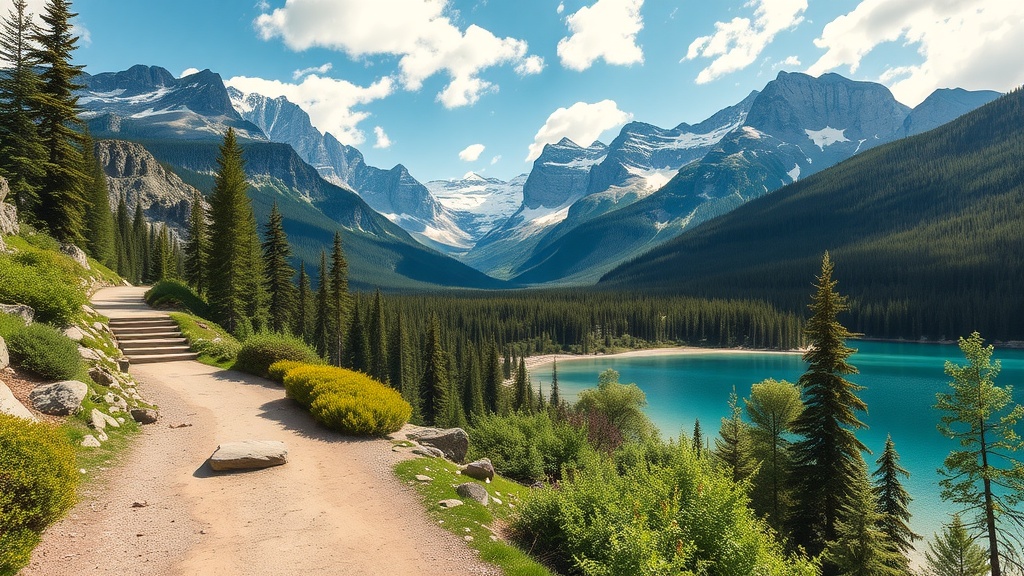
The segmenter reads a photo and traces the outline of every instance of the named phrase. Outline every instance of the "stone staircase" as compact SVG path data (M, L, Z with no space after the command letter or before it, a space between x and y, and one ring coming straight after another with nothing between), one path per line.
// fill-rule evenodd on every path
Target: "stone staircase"
M196 359L198 354L191 351L186 339L182 336L176 323L165 316L150 316L115 319L110 319L109 325L117 340L120 349L132 364L164 362Z

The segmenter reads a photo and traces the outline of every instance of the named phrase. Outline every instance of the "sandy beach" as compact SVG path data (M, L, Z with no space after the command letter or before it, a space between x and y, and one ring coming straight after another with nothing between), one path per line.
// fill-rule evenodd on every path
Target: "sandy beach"
M550 365L555 361L560 362L567 362L601 358L628 358L682 355L743 354L784 354L788 355L803 354L803 350L763 350L732 348L707 348L686 346L625 351L620 353L580 355L570 354L551 354L526 357L525 362L527 370L535 371Z

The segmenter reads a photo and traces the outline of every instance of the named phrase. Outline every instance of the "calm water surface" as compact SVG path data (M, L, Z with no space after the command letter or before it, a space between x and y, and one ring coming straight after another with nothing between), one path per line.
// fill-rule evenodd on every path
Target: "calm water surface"
M956 509L940 499L937 470L955 443L939 434L936 428L940 415L933 407L937 392L948 391L948 380L943 371L944 360L966 363L956 345L866 342L851 342L859 351L851 357L851 363L861 371L849 379L866 388L859 394L868 406L868 413L860 416L869 428L858 432L858 437L874 454L864 454L871 472L876 469L875 459L881 454L887 434L891 434L903 466L912 474L904 484L914 499L911 505L913 530L929 539ZM699 419L705 437L717 435L722 418L728 415L728 396L734 385L741 398L749 396L751 385L766 378L784 379L795 383L807 367L799 355L772 353L738 354L717 354L656 356L652 357L575 359L558 363L559 386L566 399L574 400L581 389L597 386L598 374L609 368L619 371L621 383L635 383L645 392L648 402L647 413L666 437L691 436L695 419ZM994 358L1002 361L1002 371L995 382L1001 386L1014 385L1014 401L1024 402L1024 350L996 350ZM549 365L533 370L532 383L543 382L545 391L549 392L550 369Z

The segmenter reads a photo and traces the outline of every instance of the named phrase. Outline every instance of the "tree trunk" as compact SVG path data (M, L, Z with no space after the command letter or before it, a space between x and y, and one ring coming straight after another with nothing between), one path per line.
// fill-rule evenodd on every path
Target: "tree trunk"
M981 422L980 433L980 453L982 461L982 472L984 489L985 505L985 516L986 526L989 543L990 566L991 576L1001 576L1000 561L998 549L998 542L994 516L994 510L993 497L991 487L991 482L988 476L987 451L985 436L985 431L984 422Z

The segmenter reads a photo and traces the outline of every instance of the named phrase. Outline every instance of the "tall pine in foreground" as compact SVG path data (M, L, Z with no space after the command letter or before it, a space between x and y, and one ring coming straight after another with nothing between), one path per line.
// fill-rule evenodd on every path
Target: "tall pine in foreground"
M275 332L282 333L289 332L295 313L295 287L293 283L295 272L289 262L291 251L283 225L283 219L275 201L266 225L262 250L266 286L269 294L269 329Z
M334 365L341 366L344 353L345 337L351 304L348 289L348 265L344 254L340 232L335 232L331 256L330 281L329 287L330 303L328 320L329 330L329 358Z
M911 516L909 505L912 499L903 486L900 477L909 478L909 472L899 464L899 457L891 436L887 436L885 447L881 455L876 461L878 467L873 474L874 480L873 491L881 517L879 521L881 530L885 533L894 552L891 568L895 569L901 574L911 574L908 555L914 549L913 541L921 538L908 527Z
M866 410L866 405L856 394L862 388L845 378L858 370L847 359L856 351L846 346L846 340L855 336L838 322L837 316L848 309L847 299L836 292L832 261L826 251L810 307L811 315L804 330L810 347L802 357L809 366L798 382L802 390L804 409L794 424L794 432L801 438L793 446L794 462L792 480L797 499L791 519L791 534L796 545L802 546L812 555L819 555L827 543L837 539L837 522L844 520L842 512L860 504L854 491L865 466L861 452L867 449L856 437L855 431L865 426L855 414ZM825 574L834 574L834 567L827 563L822 567Z
M81 243L84 238L85 184L89 177L82 170L81 154L82 138L75 128L80 126L78 99L74 92L83 87L75 81L85 67L71 64L73 52L79 39L73 35L71 21L77 14L72 12L68 0L48 0L41 18L44 24L32 38L38 47L32 55L40 67L42 80L38 111L40 139L46 150L45 172L39 191L40 200L36 215L54 237L64 242Z
M86 131L82 153L82 162L89 176L86 183L87 189L85 213L85 222L86 248L90 255L104 265L112 269L118 265L114 242L115 238L113 214L110 208L106 175L96 154L96 150L90 135Z

